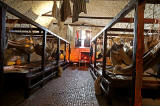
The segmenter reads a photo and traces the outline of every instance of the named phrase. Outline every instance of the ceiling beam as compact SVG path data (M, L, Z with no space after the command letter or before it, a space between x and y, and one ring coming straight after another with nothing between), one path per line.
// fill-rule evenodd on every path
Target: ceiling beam
M146 3L155 4L160 4L160 0L146 0ZM22 0L25 1L54 1L52 0ZM100 0L103 1L130 1L128 0ZM62 1L60 0L55 0L58 1Z
M7 19L6 22L10 24L14 24L12 23L17 24L29 24L27 22L21 19ZM145 18L144 21L145 24L154 24L152 23L157 24L158 24L158 21L160 20L156 19ZM80 18L94 19L113 19L113 17L96 17L84 16L80 16ZM133 23L134 21L134 19L132 18L123 18L118 21L120 23ZM97 26L98 27L105 27L103 26ZM95 26L97 25L93 25L94 28L94 26L97 27ZM74 24L73 25L74 27ZM76 24L75 25L76 27Z
M52 0L22 0L25 1L54 1ZM128 0L99 0L102 1L130 1ZM58 1L62 1L60 0L55 0Z
M52 0L22 0L25 1L54 1ZM58 1L63 1L61 0L55 0Z
M145 2L147 3L154 4L160 4L160 0L146 0Z
M10 30L12 30L25 31L32 31L30 30L35 31L43 31L41 29L37 28L23 28L19 27L15 27ZM6 29L9 29L9 27L6 27Z
M111 32L109 31L122 32L133 32L133 29L117 28L112 28L108 31ZM12 30L9 32L21 35L32 35L32 33L30 32L21 32ZM144 29L144 32L147 32L145 33L149 32L153 33L157 31L156 30L152 30ZM33 35L43 35L43 33L35 32L33 32ZM51 34L48 33L49 37ZM17 29L16 27L15 29ZM18 29L19 29L19 28L18 27ZM118 33L117 32L117 34L118 34ZM53 37L54 36L52 36L52 37Z
M108 30L114 25L122 18L123 18L132 10L133 10L136 4L136 0L131 0L118 14L113 18L111 22L104 27L92 40L92 41L96 40L96 38L100 35L106 30Z

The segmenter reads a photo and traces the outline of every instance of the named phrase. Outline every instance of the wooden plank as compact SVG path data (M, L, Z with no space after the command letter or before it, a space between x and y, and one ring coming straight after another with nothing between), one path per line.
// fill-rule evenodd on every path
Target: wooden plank
M102 71L102 75L105 76L105 71L106 73L105 69L106 71L106 61L107 47L107 31L106 29L103 33L103 64Z
M64 62L66 62L66 47L67 47L65 42L64 49L65 54L64 57Z
M94 54L95 52L94 57L94 68L96 68L96 59L97 47L97 40L94 41L95 49Z
M122 18L126 15L133 9L134 9L136 0L132 0L123 8L125 9L122 9L118 15L114 17L114 19L106 26L90 41L92 41L96 40L97 37L101 35L99 34L101 34L106 30L108 30L120 20L120 18Z
M142 76L143 70L143 62L144 46L144 33L143 35L144 31L144 13L145 5L144 1L140 0L137 0L135 11L135 30L134 28L135 35L133 35L137 38L137 42L135 44L137 45L133 45L137 48L135 48L136 52L136 73L135 88L135 101L134 106L141 106L142 104L141 87L142 89L142 80L143 74Z
M4 54L5 40L5 31L6 31L5 27L6 23L5 24L6 16L6 9L1 7L0 6L0 106L2 102L1 101L3 99L1 99L3 92L4 88L3 90L4 84L4 74L3 76L4 68L3 70L4 62Z

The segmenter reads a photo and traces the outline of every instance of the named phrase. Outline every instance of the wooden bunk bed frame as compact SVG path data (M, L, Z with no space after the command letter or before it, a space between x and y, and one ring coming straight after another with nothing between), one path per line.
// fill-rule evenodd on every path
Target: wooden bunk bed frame
M27 98L30 96L31 92L35 90L35 88L40 87L42 87L46 81L53 77L57 75L58 66L62 66L64 70L69 64L70 58L70 43L61 37L52 32L46 28L35 22L30 19L9 6L5 3L1 1L0 2L0 95L1 93L3 94L5 80L9 78L16 78L20 79L24 81L24 97ZM23 23L32 25L36 28L14 28L11 30L15 32L13 33L18 33L17 30L28 30L28 32L27 33L23 33L23 35L30 35L29 30L37 30L40 32L38 33L33 33L34 36L32 37L39 37L43 38L42 43L42 51L43 53L41 57L41 61L39 66L37 68L37 66L30 68L26 69L26 71L22 72L5 72L4 69L4 51L5 45L6 27L6 23L17 20L18 23ZM55 38L57 42L57 49L58 53L60 53L60 45L61 43L65 44L65 52L68 44L69 55L67 61L66 59L66 55L64 56L64 60L60 61L60 58L58 54L58 57L56 58L56 62L50 64L46 64L45 61L45 56L46 40L48 37ZM6 19L6 14L7 12L19 18L20 19ZM28 57L28 60L30 60L30 54Z
M112 91L113 89L118 88L120 91L120 88L124 89L125 88L129 88L132 96L132 104L135 106L141 106L142 104L142 90L144 89L159 90L160 88L160 79L153 78L152 76L148 75L143 76L143 52L144 44L143 46L144 40L144 31L146 31L146 29L144 29L144 24L148 22L147 21L145 21L149 19L144 19L144 13L145 5L146 3L155 4L160 4L160 0L131 0L120 12L117 16L114 17L112 21L101 30L91 41L92 42L94 42L95 46L94 63L92 64L90 64L90 68L89 69L94 79L97 79L97 77L101 77L101 82L100 84L102 89L107 95L110 101L111 101L113 91L112 93ZM128 23L132 23L134 22L135 28L134 26L134 30L131 29L130 32L132 31L134 31L133 54L133 65L135 70L133 70L132 75L117 74L117 75L114 74L106 70L106 63L107 41L108 37L113 35L115 34L108 34L108 32L113 30L112 26L113 26L125 17L125 16L134 9L135 9L134 21L133 20ZM96 63L97 39L102 36L103 36L103 64L101 69L96 66ZM119 29L119 31L129 31L128 29L125 30L120 28L116 28L114 29Z

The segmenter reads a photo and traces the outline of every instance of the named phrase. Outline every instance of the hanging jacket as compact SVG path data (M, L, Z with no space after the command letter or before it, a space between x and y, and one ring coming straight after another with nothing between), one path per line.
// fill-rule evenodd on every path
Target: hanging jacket
M68 0L63 0L63 2L61 6L60 12L61 16L61 21L64 22L67 18L67 17L71 16L71 10L70 1Z
M85 12L83 13L87 14L86 5L86 0L73 0L73 12L72 23L78 21L79 14L82 12Z

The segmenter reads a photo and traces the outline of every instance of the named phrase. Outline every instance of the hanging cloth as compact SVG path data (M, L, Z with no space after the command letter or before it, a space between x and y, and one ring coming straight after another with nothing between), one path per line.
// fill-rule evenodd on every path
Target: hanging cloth
M73 0L73 12L72 23L78 21L79 14L82 12L85 12L83 13L87 14L86 5L86 0Z
M52 10L52 16L56 18L58 20L60 20L60 10L57 5L57 1L55 0L54 1L54 2Z
M54 0L52 11L52 16L55 17L57 16L57 7L58 9L57 4L56 0Z
M76 33L77 31L77 40L79 40L79 31L77 29Z
M68 0L63 0L63 2L61 6L60 12L61 16L61 21L64 22L67 18L68 17L72 16L71 15L71 10L70 1Z
M57 26L58 24L60 31L62 29L63 25L63 23L61 21L61 17L60 10L57 5L57 1L55 0L54 0L54 2L52 10L52 16L56 18L57 22ZM60 7L62 5L62 1L60 1Z

